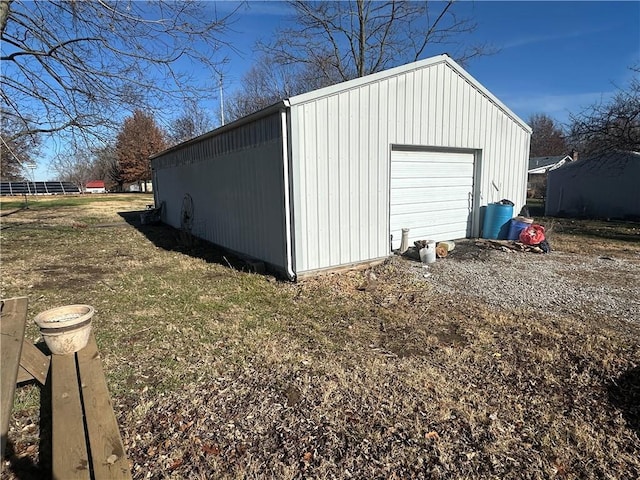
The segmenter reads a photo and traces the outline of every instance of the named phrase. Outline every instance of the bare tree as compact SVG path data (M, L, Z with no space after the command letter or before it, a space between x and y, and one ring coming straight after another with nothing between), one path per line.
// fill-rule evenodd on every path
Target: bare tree
M98 147L76 149L74 145L69 145L67 151L57 154L51 163L51 167L55 170L60 180L72 182L82 190L86 187L87 182L91 180L103 180L107 189L121 191L124 181L122 177L122 172L118 163L116 149L114 143L108 143Z
M36 134L16 136L16 132L21 128L19 123L18 123L10 117L1 116L0 121L0 176L3 181L20 181L24 180L24 167L29 164L35 164L40 144L40 136Z
M448 51L459 61L463 62L486 51L485 47L463 48L459 39L460 35L471 32L477 27L470 19L457 16L453 0L445 2L426 2L351 0L342 2L324 1L320 2L290 1L295 17L293 26L279 30L273 42L261 45L262 49L272 55L278 64L309 65L321 76L334 83L336 78L342 81L362 76L425 57L430 54Z
M531 138L530 157L538 157L560 155L567 153L567 145L562 127L555 122L552 118L544 114L535 114L530 117L528 122L533 131Z
M91 152L86 149L79 149L75 150L71 150L57 154L51 163L51 167L56 171L60 180L70 182L77 186L82 191L85 189L87 182L93 179L93 160Z
M244 75L242 81L242 88L227 98L225 105L225 110L230 120L237 119L269 106L285 98L340 82L340 78L337 74L330 78L317 74L317 69L309 64L298 65L280 64L270 55L262 53L254 64ZM325 59L325 63L329 60Z
M146 181L151 180L150 156L166 148L166 135L160 130L153 117L137 109L132 116L126 119L117 137L116 150L119 166L122 172L122 177L125 182L135 182L139 184L143 183L146 192Z
M578 114L570 116L570 138L574 146L585 153L599 153L610 150L622 150L640 152L640 66L631 68L634 75L626 88L620 88L610 101L604 102L597 102Z
M445 51L450 51L455 59L463 63L472 57L491 52L487 46L463 47L460 39L463 34L472 32L476 26L470 19L457 17L453 0L443 3L428 2L352 0L339 2L331 1L314 2L300 1L288 1L293 10L292 26L277 30L273 42L258 42L257 48L263 54L243 79L243 88L230 97L225 106L232 119L244 116L290 96L369 74Z
M104 181L105 185L108 190L122 191L124 182L123 175L118 160L115 144L110 142L103 146L93 149L92 175L93 179L99 179Z
M276 64L266 55L262 54L249 70L244 75L242 81L242 89L227 98L225 105L225 109L228 118L232 120L242 117L266 107L278 101L298 93L294 81L295 73L291 67Z
M215 4L203 2L162 0L151 2L140 2L132 0L50 1L0 0L0 23L2 48L1 113L20 125L13 137L42 133L63 132L72 137L101 134L117 128L122 108L132 110L149 106L170 107L172 102L202 96L207 85L200 89L193 76L180 70L180 62L190 61L191 71L210 72L211 77L219 64L215 59L219 48L224 44L223 37L229 17L217 18Z
M213 123L206 111L199 107L197 103L193 102L189 102L185 106L181 115L171 121L169 125L169 142L174 145L188 140L203 134L213 129Z

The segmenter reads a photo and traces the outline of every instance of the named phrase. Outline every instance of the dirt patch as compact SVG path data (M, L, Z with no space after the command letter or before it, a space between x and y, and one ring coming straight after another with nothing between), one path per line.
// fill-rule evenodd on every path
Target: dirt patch
M35 270L40 273L42 279L34 284L32 287L45 290L66 289L76 289L85 288L102 280L107 273L104 268L93 266L84 266L78 265L72 268L64 265L49 265L39 267Z
M452 346L463 346L468 343L467 338L460 331L461 327L457 324L450 324L443 329L435 333L435 335L438 339L441 344Z

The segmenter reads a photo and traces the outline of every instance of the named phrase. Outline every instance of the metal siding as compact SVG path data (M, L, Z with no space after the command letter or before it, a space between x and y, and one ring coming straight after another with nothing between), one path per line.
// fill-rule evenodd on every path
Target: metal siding
M506 197L512 200L517 211L525 202L525 187L530 133L524 124L503 108L489 93L445 61L428 64L418 70L410 70L386 77L378 76L370 84L360 80L341 89L337 86L323 91L329 93L323 97L303 96L291 104L293 181L296 238L296 265L298 273L385 257L389 252L390 159L392 145L461 149L475 152L474 201L472 235L478 235L480 220L479 207ZM327 112L317 116L316 110L323 100ZM462 207L459 200L450 206L452 212ZM443 188L451 181L441 178ZM497 191L491 186L492 180L500 187Z
M361 120L359 116L359 90L354 90L349 92L348 104L349 112L349 122L348 126L349 136L349 157L342 160L349 166L349 203L347 206L350 214L348 228L353 229L348 235L350 239L350 254L349 259L352 261L358 258L361 231L357 227L359 223L360 215L360 190L359 168L360 158L358 149L359 143L359 128ZM317 264L311 268L322 268L322 265Z
M388 116L386 137L390 138L392 143L395 143L395 139L398 137L397 132L398 124L401 122L396 118L398 107L398 83L397 78L393 77L386 82L388 85L388 94L387 98Z
M302 199L302 192L307 192L305 169L306 169L306 163L300 159L304 150L304 139L303 134L305 123L303 120L298 118L303 112L302 107L289 110L290 124L291 164L292 192L293 214L294 218L293 223L294 237L295 241L294 245L294 249L296 271L299 271L304 255L303 249L306 248L306 234L302 233L307 231L307 202ZM297 125L297 130L294 135L292 125Z
M428 135L425 145L437 145L436 136L437 138L437 128L438 122L435 121L437 114L437 68L431 68L428 70L429 78L429 82L425 87L428 92L427 115L427 123Z
M281 128L271 122L281 120L277 113L273 118L263 119L244 126L238 131L225 132L224 137L209 137L182 149L174 150L155 159L153 172L157 185L157 202L164 202L163 221L176 228L181 228L181 214L183 198L187 193L193 198L194 212L192 231L193 235L234 251L266 262L286 270L287 264L283 191L284 187Z
M367 234L367 238L369 245L369 251L377 251L380 247L379 243L381 239L378 233L378 199L379 195L378 190L379 186L378 181L378 170L375 164L370 164L368 170L369 180L368 203ZM369 88L369 113L367 118L369 134L371 138L369 143L370 149L368 158L378 158L378 152L379 146L376 140L378 136L378 121L380 101L378 84L372 84Z
M415 80L413 83L413 95L414 101L412 104L414 110L413 120L414 118L412 136L415 143L419 144L423 142L421 124L422 114L422 104L423 106L422 96L424 91L423 84L423 70L414 71Z
M380 236L381 231L385 232L384 236L378 238L376 246L375 252L390 250L389 233L388 196L388 162L379 160L390 156L390 148L385 121L389 111L388 99L389 95L389 87L388 82L380 82L380 90L379 94L380 106L379 116L377 123L376 136L378 148L377 153L375 157L377 165L376 177L377 215L375 225L371 226L376 230L376 236Z
M349 115L350 109L345 106L348 101L349 92L345 92L337 96L337 100L339 113L338 118L338 132L335 132L333 138L337 138L338 152L338 157L337 162L339 166L339 203L338 207L339 221L338 232L342 231L344 225L350 225L350 210L344 206L349 205L351 192L349 181L350 163L344 159L349 158L350 148L350 136L339 133L349 128ZM351 256L351 235L338 235L338 239L334 237L334 241L339 242L339 264L343 264L348 263Z
M360 183L359 195L358 196L360 204L359 208L358 227L359 232L361 232L360 239L361 250L368 252L370 247L369 234L368 228L370 212L373 206L369 202L369 193L371 190L371 183L372 179L369 174L370 168L369 146L373 140L371 134L369 120L369 86L365 86L360 89L359 106L359 112L360 118L359 127L359 147L358 151L359 163L359 169L358 176Z
M411 98L415 98L414 85L414 80L415 72L410 72L403 76L407 79L404 83L404 87L402 103L405 107L403 110L404 116L405 136L409 141L410 143L414 143L413 129L414 121L414 115L415 103Z
M328 233L339 231L340 225L340 181L339 142L329 142L328 138L339 138L338 132L339 108L338 98L335 96L329 98L327 109L327 116L326 127L328 131L327 141L328 170L328 174L327 186L329 194L328 204L329 222L329 226ZM332 238L328 241L329 258L331 264L340 264L340 248L333 243L337 240Z
M316 170L318 186L317 194L318 202L317 210L318 214L318 229L319 235L318 250L319 262L324 263L330 262L330 252L332 239L330 237L331 225L330 227L329 180L330 164L328 156L328 138L327 99L321 99L316 104L317 108L315 114L317 156L318 162Z
M304 131L305 147L305 155L304 160L307 165L306 174L306 183L309 189L304 195L307 205L307 231L313 231L315 235L305 235L306 239L306 250L303 252L306 257L306 263L313 264L319 263L318 254L318 249L320 242L321 231L319 223L318 198L322 186L318 184L318 166L319 160L317 156L317 142L315 136L317 125L315 117L316 102L305 106L305 121L308 126Z
M638 179L640 179L640 153L628 152L612 152L590 157L567 163L559 168L549 171L547 187L546 215L559 215L621 218L640 216L640 194L638 188Z

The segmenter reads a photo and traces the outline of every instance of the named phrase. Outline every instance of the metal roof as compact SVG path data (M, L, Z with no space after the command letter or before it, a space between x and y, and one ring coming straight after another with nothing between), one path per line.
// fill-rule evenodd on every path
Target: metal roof
M532 157L529 159L529 163L528 170L530 171L538 169L547 169L547 167L552 167L565 160L571 161L572 159L570 155L562 155L558 156Z
M590 174L605 174L610 177L612 173L618 173L623 171L629 165L636 165L640 164L640 152L612 150L592 155L575 162L569 162L556 170L564 172L570 171L576 173L587 172Z
M86 188L103 188L106 186L105 185L104 181L100 180L91 180L93 181L88 181L86 184Z
M449 66L499 108L526 131L532 133L531 127L519 117L452 59L448 55L444 54L407 64L319 89L285 99L254 113L199 136L169 148L149 157L153 159L175 150L180 149L187 145L216 135L270 114L277 110L312 101L320 98L329 96L404 73L443 63Z
M214 137L230 130L231 130L255 120L265 117L289 106L288 105L286 100L283 100L264 108L247 116L243 117L203 134L173 146L158 153L154 154L149 157L152 160L173 151L181 149L186 146L208 138Z

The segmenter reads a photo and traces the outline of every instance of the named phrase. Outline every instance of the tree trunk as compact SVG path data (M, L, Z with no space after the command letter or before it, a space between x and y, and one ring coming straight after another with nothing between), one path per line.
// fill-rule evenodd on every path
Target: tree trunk
M10 5L13 0L0 0L0 33L3 34L6 27L7 22L10 10Z
M364 0L358 0L357 3L358 12L359 28L359 36L358 40L359 44L358 47L359 47L357 63L358 77L362 77L365 75L365 71L366 39L365 35L366 25L366 20L364 10Z

